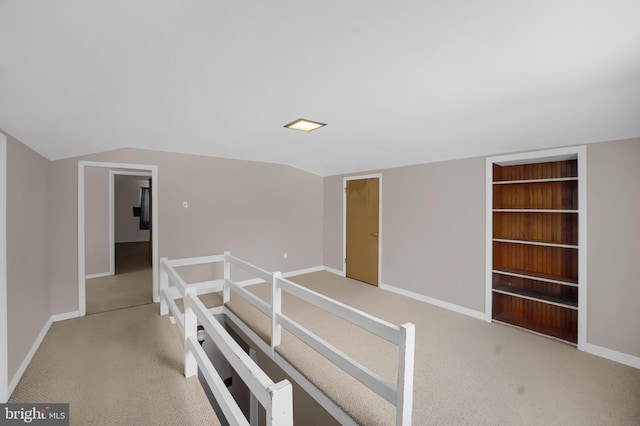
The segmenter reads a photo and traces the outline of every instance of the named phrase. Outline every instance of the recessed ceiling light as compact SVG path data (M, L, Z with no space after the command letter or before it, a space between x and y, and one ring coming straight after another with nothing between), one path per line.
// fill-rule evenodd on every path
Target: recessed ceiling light
M314 121L300 118L284 126L288 128L308 132L315 130L326 125L325 123L316 122Z

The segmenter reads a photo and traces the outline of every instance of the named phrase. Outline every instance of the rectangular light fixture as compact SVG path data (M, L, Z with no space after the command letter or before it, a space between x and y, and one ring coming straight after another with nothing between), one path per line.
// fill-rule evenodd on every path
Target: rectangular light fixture
M284 126L284 127L297 130L308 132L315 130L326 125L327 124L300 118Z

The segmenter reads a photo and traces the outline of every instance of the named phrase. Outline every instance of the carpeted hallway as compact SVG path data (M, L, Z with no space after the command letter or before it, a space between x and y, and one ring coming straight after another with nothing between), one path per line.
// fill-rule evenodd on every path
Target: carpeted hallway
M183 351L180 333L167 317L159 317L159 307L157 303L102 313L55 323L52 326L8 402L70 402L70 425L215 425L220 424L197 378L184 379L183 370Z
M129 307L152 303L152 270L149 258L149 242L136 242L132 243L116 243L115 252L116 269L115 275L96 278L86 280L86 314L91 314Z
M295 282L396 324L412 321L416 326L416 356L413 425L640 425L640 370L581 352L569 345L498 324L490 324L325 272L318 272L291 278ZM185 379L182 374L183 356L180 333L167 317L161 317L156 303L59 322L53 325L12 396L10 402L70 402L72 424L121 425L186 425L219 424L197 378ZM375 352L333 319L318 320L311 308L295 305L295 298L288 298L284 303L301 323L357 359L369 364L384 358L384 351ZM343 386L324 370L318 373L327 386ZM269 300L266 285L248 287L253 292ZM367 424L387 424L386 420L379 416ZM379 367L383 375L395 366L383 364ZM219 295L210 295L209 305L219 303ZM308 370L320 366L309 357Z
M640 370L582 352L570 345L500 324L491 324L326 272L315 272L290 278L294 282L395 324L414 323L416 327L416 339L413 414L413 425L640 425ZM395 382L397 352L387 342L367 336L334 316L322 312L291 295L283 294L283 311L302 325L380 375ZM322 358L298 341L292 341L285 332L279 353L297 365L318 386L333 393L340 403L371 425L388 425L394 423L393 413L383 409L386 402L366 389L345 385L350 379L326 365ZM269 335L268 322L263 314L232 295L229 307L252 325L262 336ZM248 289L270 303L270 286L259 284ZM360 391L366 396L366 407L348 403L360 397Z

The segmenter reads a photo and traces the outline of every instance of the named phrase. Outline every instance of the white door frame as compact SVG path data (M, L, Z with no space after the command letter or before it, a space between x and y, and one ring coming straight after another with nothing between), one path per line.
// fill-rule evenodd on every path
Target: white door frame
M86 289L85 266L85 207L84 203L85 175L85 167L99 167L112 169L127 174L145 173L150 175L153 181L152 190L152 257L153 283L153 300L155 304L159 302L158 270L159 263L158 240L158 167L153 165L84 161L78 161L78 315L82 316L86 315Z
M7 178L7 139L5 135L0 132L0 403L6 403L9 397L8 345L7 278L6 224L7 216L6 202Z
M377 178L379 182L379 208L378 231L378 280L377 285L379 288L382 281L381 269L382 261L381 255L382 251L382 236L383 238L382 229L382 173L371 174L355 176L343 177L343 266L342 275L346 277L346 227L347 207L346 190L348 181L355 180L360 180L364 179Z
M147 172L118 171L110 170L109 173L109 248L109 275L115 275L115 175L137 176L153 178L151 173ZM152 209L154 201L152 197Z

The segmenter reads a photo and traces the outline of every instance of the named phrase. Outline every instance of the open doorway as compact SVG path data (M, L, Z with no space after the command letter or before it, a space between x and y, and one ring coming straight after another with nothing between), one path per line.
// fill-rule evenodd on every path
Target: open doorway
M151 192L151 174L142 172L112 171L109 175L109 274L104 276L87 276L86 285L86 313L91 314L153 303L152 289L151 220L152 197ZM87 245L91 241L88 237L97 233L87 229ZM90 263L91 251L87 250L86 262ZM85 204L90 195L85 194ZM85 191L95 190L86 186Z
M78 196L78 237L79 309L81 315L102 312L156 302L158 298L157 270L158 266L157 221L157 167L130 164L87 162L80 161L79 165Z

